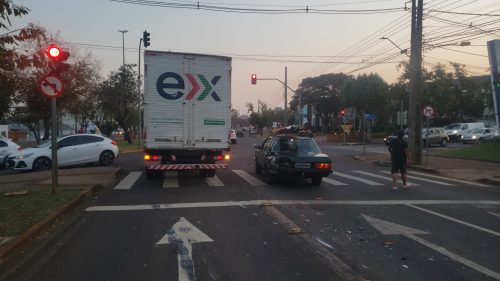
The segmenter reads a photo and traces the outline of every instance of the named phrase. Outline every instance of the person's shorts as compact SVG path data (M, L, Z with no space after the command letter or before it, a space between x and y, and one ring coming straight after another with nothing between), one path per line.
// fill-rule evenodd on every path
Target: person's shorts
M405 163L401 162L392 162L391 169L391 173L396 173L400 172L402 173L406 173L406 167Z

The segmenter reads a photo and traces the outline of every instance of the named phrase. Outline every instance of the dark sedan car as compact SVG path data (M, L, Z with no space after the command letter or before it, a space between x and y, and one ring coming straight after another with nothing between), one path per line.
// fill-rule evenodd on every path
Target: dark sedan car
M323 177L327 177L332 171L332 161L327 155L322 153L316 143L312 138L295 136L296 135L276 135L268 137L261 145L256 145L255 158L255 170L256 174L262 174L267 183L272 183L277 179L281 177L288 177L292 176L311 179L313 185L320 185Z

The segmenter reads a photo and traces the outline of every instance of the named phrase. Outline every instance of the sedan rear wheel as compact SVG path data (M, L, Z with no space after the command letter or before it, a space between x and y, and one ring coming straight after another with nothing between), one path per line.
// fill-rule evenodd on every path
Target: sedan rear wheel
M264 167L262 170L262 172L264 179L266 183L271 184L275 182L275 176L271 173L269 171L267 167Z
M115 158L113 152L109 151L103 151L100 156L99 159L100 164L103 166L110 166L113 162Z
M257 162L256 160L255 165L255 172L257 175L261 175L262 173L262 169L261 167Z
M33 171L39 171L50 170L51 168L51 161L49 158L43 157L37 158L34 162L32 167Z

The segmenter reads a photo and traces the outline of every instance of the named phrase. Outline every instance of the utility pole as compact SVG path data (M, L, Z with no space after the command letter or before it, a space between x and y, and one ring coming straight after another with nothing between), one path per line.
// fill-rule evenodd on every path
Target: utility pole
M139 100L138 109L139 119L138 140L138 146L139 150L141 148L142 128L142 106L141 85L141 46L143 39L144 38L140 38L139 46L138 65L138 70L137 87L137 91Z
M284 97L285 102L284 111L284 125L286 128L287 124L287 88L288 90L287 81L287 67L285 67L285 78L284 87L285 93L284 91L285 99Z
M409 148L411 155L411 164L422 165L422 104L422 28L423 0L418 0L418 7L416 4L416 0L412 0L412 7L411 40L410 73L410 90L408 112L409 130L408 134L409 140Z

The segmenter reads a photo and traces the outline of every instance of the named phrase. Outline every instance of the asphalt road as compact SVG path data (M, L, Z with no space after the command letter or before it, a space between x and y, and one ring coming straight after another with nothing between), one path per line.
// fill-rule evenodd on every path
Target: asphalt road
M354 160L353 156L363 151L363 146L349 147L327 146L321 148L333 159L335 173L318 187L311 186L309 181L290 179L274 185L267 185L254 173L253 145L259 142L258 137L245 135L232 149L232 159L228 169L219 171L214 179L208 180L193 173L168 175L164 178L151 180L142 173L141 155L137 153L121 155L114 164L122 166L129 176L131 186L121 185L123 189L113 190L92 201L77 223L73 224L33 267L18 280L224 280L416 280L500 280L500 195L470 184L410 173L411 189L392 192L389 169ZM383 152L388 148L382 146L370 146L365 149Z

